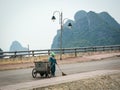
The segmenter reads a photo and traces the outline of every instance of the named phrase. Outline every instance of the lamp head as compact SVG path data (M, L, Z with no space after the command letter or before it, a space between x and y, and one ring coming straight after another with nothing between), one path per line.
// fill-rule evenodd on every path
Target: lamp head
M55 16L52 16L51 20L52 19L54 22L56 20Z
M71 28L72 28L72 24L70 23L68 23L68 27Z

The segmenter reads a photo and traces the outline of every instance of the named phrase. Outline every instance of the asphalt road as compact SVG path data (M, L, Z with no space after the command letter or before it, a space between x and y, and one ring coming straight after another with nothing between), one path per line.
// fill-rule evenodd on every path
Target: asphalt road
M107 59L103 60L97 61L86 62L80 63L66 64L60 65L60 66L64 73L68 74L66 75L71 74L77 73L88 72L98 70L120 70L120 57L116 57ZM37 80L44 79L46 78L41 78L39 74L38 74L37 78L34 79L32 76L32 69L34 68L30 68L28 69L24 69L12 70L4 71L0 71L0 86L2 86L14 84L23 82L27 82ZM61 73L57 67L56 76L61 76Z

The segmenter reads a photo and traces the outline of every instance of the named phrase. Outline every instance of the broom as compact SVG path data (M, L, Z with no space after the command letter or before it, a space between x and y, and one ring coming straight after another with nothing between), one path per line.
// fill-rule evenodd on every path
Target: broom
M62 76L65 76L68 75L63 72L62 71L58 64L57 65L62 74Z

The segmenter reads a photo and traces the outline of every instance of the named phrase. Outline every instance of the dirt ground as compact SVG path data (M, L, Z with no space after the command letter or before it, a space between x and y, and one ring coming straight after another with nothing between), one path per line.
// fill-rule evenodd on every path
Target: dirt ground
M97 76L93 78L84 79L80 80L67 83L57 84L59 85L53 85L45 87L31 89L34 90L120 90L120 73L118 74L113 74L109 75Z

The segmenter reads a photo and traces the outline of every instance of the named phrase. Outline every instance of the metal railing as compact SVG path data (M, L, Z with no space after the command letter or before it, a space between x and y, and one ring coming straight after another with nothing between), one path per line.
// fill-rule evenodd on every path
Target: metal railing
M8 58L23 57L36 56L45 55L49 55L51 51L53 51L57 54L60 54L60 50L62 49L46 49L42 50L36 50L22 51L13 51L7 52L9 51L1 52L0 53L0 58ZM84 52L91 52L104 51L108 51L119 50L120 52L120 45L111 45L107 46L97 46L85 47L71 48L63 48L62 50L62 54L70 53L74 53L76 57L77 55L77 53Z

